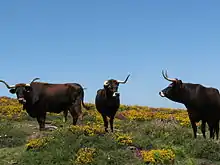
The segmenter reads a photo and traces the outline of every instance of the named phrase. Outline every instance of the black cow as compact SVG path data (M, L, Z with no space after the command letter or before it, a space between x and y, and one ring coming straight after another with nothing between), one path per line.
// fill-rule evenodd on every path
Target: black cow
M220 95L218 90L214 88L208 87L204 87L203 85L190 83L184 83L180 80L175 78L175 79L168 78L167 73L167 71L165 75L163 71L162 70L162 74L165 79L172 82L168 87L162 90L159 94L161 97L165 97L175 102L181 103L184 104L187 109L187 110L194 134L194 138L198 137L197 136L197 129L196 122L202 121L201 129L203 134L203 137L206 138L205 135L205 126L206 122L208 123L210 132L210 138L214 138L214 134L216 131L217 137L218 140L219 128L220 106Z
M113 131L113 124L115 115L120 105L120 95L118 91L118 88L119 84L125 84L127 81L130 75L129 74L125 80L126 81L123 81L111 79L104 82L104 88L102 89L97 90L97 94L95 100L95 104L96 108L98 111L102 116L104 123L105 131L108 132L108 121L107 117L111 118L110 119L110 125L112 133Z
M37 118L38 123L40 131L45 129L45 121L47 112L59 113L63 111L64 115L64 120L67 121L67 114L69 110L73 119L73 125L77 125L76 124L79 117L82 121L82 117L81 102L82 102L83 107L87 109L89 108L85 106L83 101L84 97L84 93L83 89L81 85L76 83L54 84L38 82L33 81L40 79L35 77L30 84L26 84L22 83L14 85L15 86L10 86L4 81L0 79L0 82L4 83L9 90L9 93L16 94L18 99L19 103L23 104L23 107L32 118Z

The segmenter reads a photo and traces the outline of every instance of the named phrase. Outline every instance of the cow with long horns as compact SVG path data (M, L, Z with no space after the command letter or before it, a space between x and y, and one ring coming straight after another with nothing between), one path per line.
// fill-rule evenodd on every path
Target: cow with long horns
M120 94L118 91L119 84L125 84L127 81L130 75L130 73L124 81L123 81L112 79L110 79L104 82L104 88L102 89L97 90L97 94L95 100L95 105L97 110L102 116L104 123L105 131L108 132L108 121L107 117L111 118L110 119L110 126L112 133L113 131L113 124L115 115L120 105Z
M218 139L219 129L220 106L220 96L219 92L216 88L208 87L204 87L203 85L199 84L188 83L184 83L180 80L175 78L168 78L167 73L166 71L165 75L163 70L162 74L164 78L172 83L167 87L158 93L161 97L165 97L175 102L181 103L184 104L187 109L187 110L195 138L197 137L197 129L196 122L198 122L202 120L201 130L202 130L203 137L206 138L205 133L205 126L206 122L208 123L209 127L210 134L210 138L214 138L214 134L216 131L216 139Z
M78 118L82 119L81 101L84 108L89 109L85 105L83 101L84 97L84 93L83 89L81 85L76 83L54 84L39 82L33 82L40 78L35 78L28 84L22 83L10 86L5 81L1 80L0 81L5 84L11 94L16 94L18 102L23 105L23 107L32 118L37 118L40 130L45 130L45 121L47 112L59 113L63 111L64 117L64 121L66 121L68 112L69 111L73 119L73 125L76 125Z

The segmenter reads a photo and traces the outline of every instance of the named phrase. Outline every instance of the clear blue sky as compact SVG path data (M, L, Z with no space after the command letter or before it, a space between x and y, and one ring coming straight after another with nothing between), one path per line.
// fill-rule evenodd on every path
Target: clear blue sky
M2 1L0 7L0 69L1 71L0 78L11 84L23 82L28 82L35 77L40 77L42 81L54 83L73 82L77 82L88 88L85 94L85 102L94 102L96 91L103 86L103 81L109 78L124 80L129 72L132 75L126 85L121 85L119 89L121 93L121 104L135 104L152 106L157 107L185 107L182 105L168 100L159 96L158 92L170 83L162 78L161 69L168 69L168 76L179 78L186 82L200 83L206 86L212 86L220 89L220 1L188 0L183 1L165 0L152 1L142 0L137 1L125 0L119 0L105 1L101 0L85 1L81 1L65 0L67 1L49 0L45 1L41 0L35 1L24 0L20 1ZM0 84L0 95L15 97L7 91L3 84Z

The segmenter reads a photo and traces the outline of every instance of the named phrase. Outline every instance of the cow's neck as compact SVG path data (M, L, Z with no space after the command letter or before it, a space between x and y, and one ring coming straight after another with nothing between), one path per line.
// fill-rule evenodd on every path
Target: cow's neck
M181 89L179 91L179 95L177 100L175 100L176 102L184 104L185 106L188 105L188 104L191 100L192 99L190 93L189 89L185 86L183 85Z
M110 99L115 98L113 96L113 92L110 91L105 89L106 97L108 98L112 98Z

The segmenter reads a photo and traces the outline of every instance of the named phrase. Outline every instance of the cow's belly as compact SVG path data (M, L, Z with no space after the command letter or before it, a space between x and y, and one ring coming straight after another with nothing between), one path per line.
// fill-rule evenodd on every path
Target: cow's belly
M111 116L115 114L117 111L119 107L119 106L104 105L100 106L97 106L97 110L102 114L107 116Z
M115 115L118 109L119 108L110 108L112 109L108 108L110 109L105 109L101 110L103 115L105 115L109 117Z
M62 101L64 102L50 102L46 104L46 111L49 112L59 113L63 111L64 110L69 109L72 104L73 103Z

